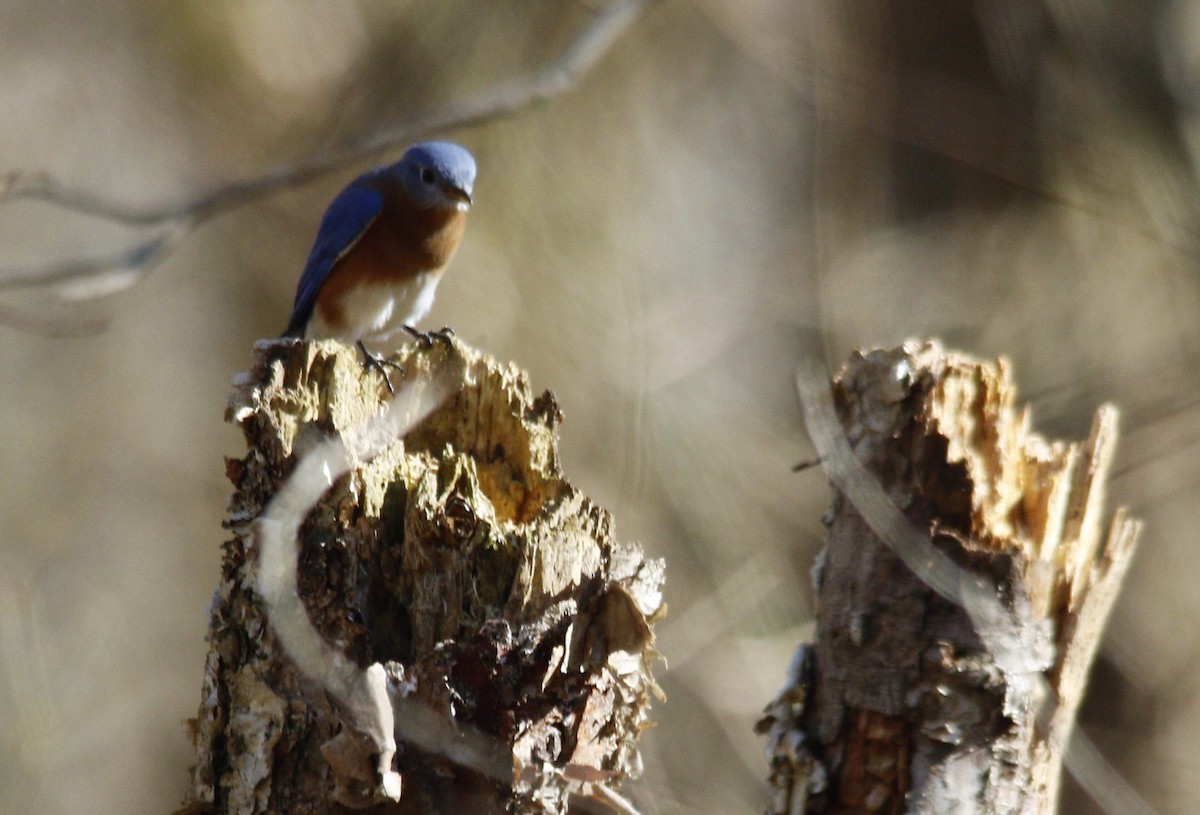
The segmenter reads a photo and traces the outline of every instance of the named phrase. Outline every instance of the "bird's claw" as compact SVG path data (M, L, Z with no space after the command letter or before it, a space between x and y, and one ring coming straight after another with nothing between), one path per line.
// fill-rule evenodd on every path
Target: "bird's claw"
M448 326L444 326L441 330L431 332L427 332L419 330L411 326L405 325L404 328L423 348L427 349L431 347L435 339L440 340L450 347L454 336L454 331Z
M382 377L389 393L394 394L395 390L387 369L389 367L393 368L398 372L403 372L403 366L378 354L371 353L362 342L358 340L357 345L364 356L363 366L368 370L376 370Z

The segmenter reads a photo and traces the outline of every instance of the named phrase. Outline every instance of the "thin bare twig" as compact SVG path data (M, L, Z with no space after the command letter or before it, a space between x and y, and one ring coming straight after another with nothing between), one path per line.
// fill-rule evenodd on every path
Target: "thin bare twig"
M134 270L128 285L138 282L178 244L179 240L211 218L283 188L297 186L396 147L423 133L481 124L549 100L569 90L585 76L638 17L651 0L620 0L599 11L560 55L530 76L504 83L428 115L389 126L338 149L252 178L236 180L174 203L150 207L133 206L67 186L44 172L16 171L0 176L0 206L24 199L44 201L71 212L89 215L128 226L154 228L154 235L123 250L109 254L69 257L44 264L0 269L0 290L58 285L120 269Z

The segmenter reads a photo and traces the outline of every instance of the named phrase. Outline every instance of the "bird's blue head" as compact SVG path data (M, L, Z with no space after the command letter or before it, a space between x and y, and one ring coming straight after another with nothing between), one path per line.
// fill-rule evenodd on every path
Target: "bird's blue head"
M472 201L471 196L476 173L476 165L473 157L465 148L450 142L433 141L421 143L411 146L395 166L408 192L423 207L443 207L464 210L469 208Z

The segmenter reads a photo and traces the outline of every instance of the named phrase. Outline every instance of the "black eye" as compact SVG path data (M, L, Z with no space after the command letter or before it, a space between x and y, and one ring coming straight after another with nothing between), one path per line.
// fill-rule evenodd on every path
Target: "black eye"
M420 174L420 178L423 183L427 185L432 185L435 181L435 173L429 168L422 168Z

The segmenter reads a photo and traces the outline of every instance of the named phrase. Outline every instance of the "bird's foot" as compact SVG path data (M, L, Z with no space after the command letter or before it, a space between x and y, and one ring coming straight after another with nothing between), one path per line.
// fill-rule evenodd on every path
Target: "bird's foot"
M421 346L426 349L431 347L435 339L440 340L445 343L448 347L452 344L452 340L454 333L450 327L446 326L437 331L429 332L421 331L411 326L405 325L404 330L414 337Z
M389 393L394 395L395 391L387 368L393 368L398 372L403 372L403 366L391 360L385 359L382 355L371 353L360 340L356 344L364 356L364 368L378 371L382 377Z

